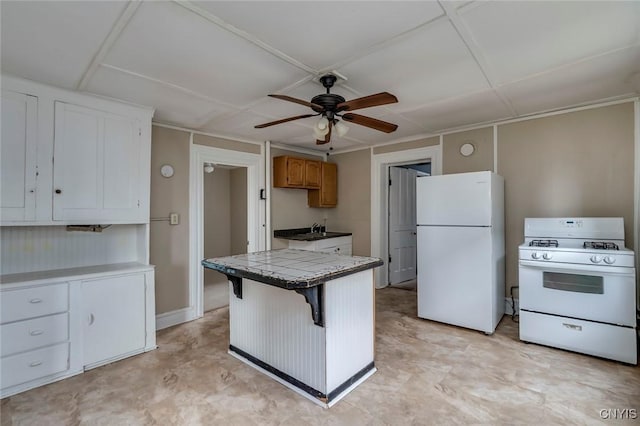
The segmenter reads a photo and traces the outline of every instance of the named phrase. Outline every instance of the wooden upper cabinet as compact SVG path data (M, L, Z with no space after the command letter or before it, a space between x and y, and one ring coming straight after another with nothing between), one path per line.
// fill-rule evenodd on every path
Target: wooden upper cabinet
M320 188L321 184L321 162L317 161L309 160L305 160L305 188Z
M304 189L320 187L320 161L284 156L280 156L273 159L273 186L283 188L299 188Z
M336 207L337 203L337 165L332 163L322 162L321 165L321 182L320 189L316 190L308 190L308 203L309 207Z

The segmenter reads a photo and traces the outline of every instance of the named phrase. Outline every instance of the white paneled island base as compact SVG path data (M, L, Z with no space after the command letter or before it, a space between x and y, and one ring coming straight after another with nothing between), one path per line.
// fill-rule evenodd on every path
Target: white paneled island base
M379 259L351 257L296 250L280 250L267 253L298 256L297 261L306 261L300 257L308 257L312 264L307 268L318 270L312 279L306 278L288 281L277 275L278 266L268 266L263 277L233 277L230 273L242 274L237 265L224 271L230 278L230 342L229 353L320 405L329 408L376 371L374 363L374 298L373 267L378 266ZM336 269L335 262L348 262L353 268L352 259L360 259L361 264L347 272ZM296 264L285 269L287 274L296 274ZM219 259L210 259L202 263L209 267ZM284 262L284 258L269 261ZM370 260L368 264L361 263L365 259Z

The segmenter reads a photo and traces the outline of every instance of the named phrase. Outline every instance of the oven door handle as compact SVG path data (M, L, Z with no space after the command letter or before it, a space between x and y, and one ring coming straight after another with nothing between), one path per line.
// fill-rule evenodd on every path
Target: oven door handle
M635 268L608 266L585 265L581 264L559 263L539 261L519 260L519 266L544 271L567 273L572 273L579 272L600 274L615 275L635 276Z

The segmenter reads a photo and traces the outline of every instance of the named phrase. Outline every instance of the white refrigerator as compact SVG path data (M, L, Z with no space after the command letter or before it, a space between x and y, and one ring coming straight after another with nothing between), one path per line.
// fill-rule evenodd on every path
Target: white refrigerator
M504 314L505 300L504 282L505 266L504 231L504 179L491 171L436 176L418 177L416 185L417 224L417 267L418 317L477 330L491 335Z

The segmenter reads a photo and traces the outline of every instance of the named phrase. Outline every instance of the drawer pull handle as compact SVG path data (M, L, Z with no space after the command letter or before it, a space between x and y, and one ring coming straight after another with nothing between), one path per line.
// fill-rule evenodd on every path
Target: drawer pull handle
M564 323L563 322L563 326L569 329L577 331L582 331L582 326L572 324Z
M32 336L36 336L41 335L45 332L42 330L34 330L30 332L31 337Z
M38 298L33 298L35 299L31 299L29 302L33 304L41 303L42 301L42 299Z
M30 367L36 367L41 365L42 363L42 361L34 361L29 364Z
M92 325L93 324L95 319L93 314L90 314L89 317L89 325Z

